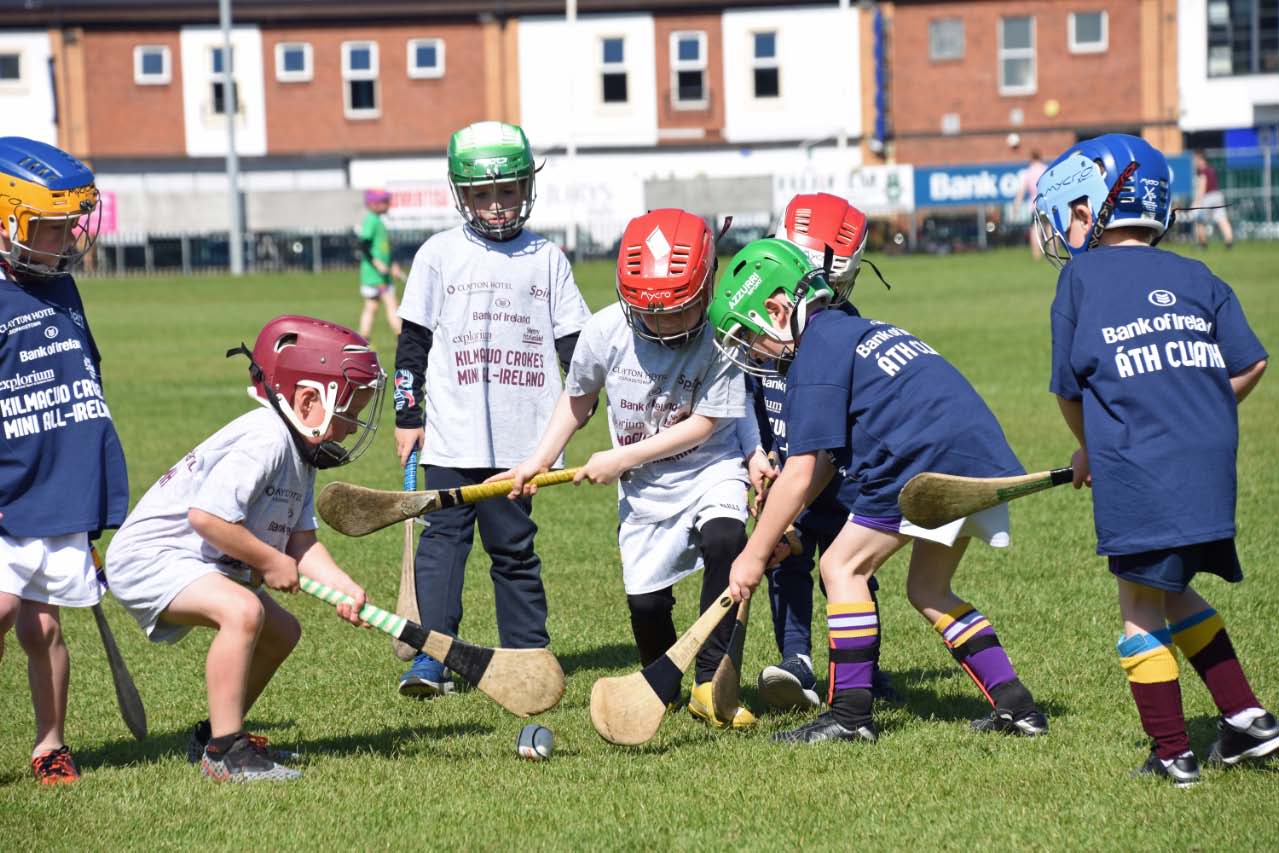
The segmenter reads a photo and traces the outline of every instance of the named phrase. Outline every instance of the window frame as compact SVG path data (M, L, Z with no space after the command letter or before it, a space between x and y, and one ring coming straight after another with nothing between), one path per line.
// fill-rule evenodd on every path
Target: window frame
M225 89L222 95L223 110L217 109L218 97L218 88L224 86L224 72L218 70L216 58L220 55L223 49L223 44L209 45L210 93L209 109L208 113L213 116L227 116ZM235 101L235 115L239 116L245 112L243 103L239 90L234 68L234 44L230 52L230 64L231 78Z
M289 83L310 82L314 77L313 49L310 42L293 42L281 41L276 44L274 49L275 61L275 79L281 83ZM291 71L284 69L284 52L294 48L302 48L304 69L300 71Z
M751 42L750 52L751 62L751 100L756 101L766 101L771 102L778 101L782 98L780 67L781 40L779 29L770 29L750 30L749 35ZM776 70L776 94L770 95L759 95L758 90L756 72L763 70ZM773 56L761 58L756 53L758 35L771 34L773 38Z
M1071 54L1091 54L1104 53L1108 51L1108 11L1103 9L1069 13L1067 30L1068 38L1068 49ZM1098 42L1082 43L1078 41L1076 32L1077 18L1080 14L1099 15L1100 19L1100 38Z
M966 52L966 33L965 20L961 17L943 17L929 20L929 61L934 62L949 62L962 61ZM958 53L953 55L935 55L934 50L934 26L944 24L957 24L959 29L958 46Z
M133 75L135 85L146 86L154 86L167 85L172 82L172 63L170 46L161 44L138 44L133 47ZM161 73L152 75L143 72L143 55L149 51L159 51L163 68Z
M1037 92L1037 34L1036 17L1032 15L999 16L997 23L997 71L998 93L1002 96L1021 96L1032 95ZM1004 46L1005 36L1005 21L1026 18L1030 23L1030 47L1007 48ZM1030 59L1031 81L1028 85L1015 86L1006 84L1004 77L1004 61L1010 59L1026 59Z
M406 63L408 78L413 79L435 79L442 78L445 74L445 43L442 37L421 37L406 40ZM435 67L425 68L416 64L416 48L427 43L434 43L437 61Z
M628 58L629 52L626 47L626 36L622 34L601 34L598 39L599 51L599 63L600 84L599 93L599 105L608 108L619 108L631 106L632 102L629 81L630 76L629 71ZM607 75L622 75L626 97L622 100L607 100L605 79ZM606 42L614 40L620 41L622 46L622 58L620 62L614 62L606 61L604 57L604 47Z
M709 108L708 49L708 38L705 30L679 30L671 32L669 41L670 55L670 96L672 108L678 110L703 110ZM683 72L699 72L702 76L701 92L703 96L699 99L684 99L680 97L679 75ZM678 47L680 42L692 38L697 40L699 57L697 60L684 60L679 57Z
M379 78L380 68L379 45L375 40L361 39L341 42L341 76L343 84L343 99L344 115L347 119L358 120L371 120L380 118L381 112L380 83ZM351 84L357 82L372 82L374 105L371 109L352 107ZM369 48L370 62L370 69L351 69L350 64L350 57L353 50L365 47Z

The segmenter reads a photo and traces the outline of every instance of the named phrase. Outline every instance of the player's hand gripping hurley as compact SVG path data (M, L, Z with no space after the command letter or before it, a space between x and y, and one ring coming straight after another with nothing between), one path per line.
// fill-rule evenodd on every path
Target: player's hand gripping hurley
M444 509L508 495L513 487L513 479L440 490L410 491L377 490L349 483L332 482L322 490L315 501L318 514L334 529L348 536L363 536L401 521ZM572 482L578 469L569 468L537 475L527 482L540 487Z
M362 620L417 650L425 652L465 679L511 713L523 717L542 712L556 705L564 692L564 674L557 659L549 649L510 649L475 646L437 632L367 603L358 613ZM354 602L350 596L304 575L299 575L301 590L332 604L349 604Z

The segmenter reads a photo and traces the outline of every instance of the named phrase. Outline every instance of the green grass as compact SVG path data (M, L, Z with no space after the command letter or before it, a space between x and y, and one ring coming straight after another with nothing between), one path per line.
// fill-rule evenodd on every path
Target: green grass
M522 724L475 691L430 704L400 700L393 690L400 667L382 634L353 630L305 595L286 602L305 626L303 641L251 714L250 727L306 753L305 777L298 785L237 788L208 784L181 757L191 725L204 716L203 660L211 635L198 631L177 647L152 647L113 600L105 606L148 709L151 737L135 743L118 718L107 668L88 612L66 611L64 622L74 664L67 734L85 778L66 790L39 790L26 768L33 722L20 647L10 636L0 678L0 847L133 848L457 847L478 848L992 848L1262 849L1279 841L1274 815L1279 775L1272 769L1205 773L1207 783L1187 792L1128 776L1147 748L1113 648L1119 623L1112 582L1095 550L1088 496L1061 488L1016 504L1013 549L971 548L956 587L992 617L1019 671L1051 717L1052 735L1034 742L973 735L965 723L986 709L933 632L905 601L901 556L881 571L885 666L909 702L882 710L880 744L781 749L767 735L800 719L769 714L751 734L714 734L679 713L644 748L622 749L603 743L590 726L586 705L594 679L636 670L620 577L613 489L560 487L539 495L535 512L549 598L551 642L569 678L560 706L538 719L556 733L556 757L541 765L517 760L513 743ZM106 393L128 454L134 500L185 451L246 408L244 362L221 357L277 313L302 312L353 323L360 308L350 276L87 280L82 288L105 361ZM884 259L892 292L864 276L857 297L864 314L899 322L959 365L988 400L1028 469L1065 465L1074 446L1047 390L1052 270L1017 251L952 257ZM1279 494L1279 379L1270 378L1241 408L1239 546L1249 582L1232 587L1208 578L1200 587L1224 615L1259 696L1279 707L1279 537L1272 519ZM1273 348L1279 345L1278 245L1244 245L1203 255L1238 291L1256 332ZM356 540L321 531L337 559L386 607L395 603L401 537L398 529ZM478 547L469 566L463 637L486 645L497 641L487 563ZM398 482L389 416L367 456L337 476L389 489ZM1215 710L1203 686L1185 665L1185 706L1194 745L1202 756L1212 738ZM764 608L757 608L744 667L748 682L776 656ZM589 303L598 309L612 298L612 270L594 263L578 269ZM570 445L570 465L608 442L601 417ZM678 588L678 624L693 620L699 578ZM383 323L374 340L390 356L391 341ZM824 642L818 602L817 646ZM760 710L752 685L744 694Z

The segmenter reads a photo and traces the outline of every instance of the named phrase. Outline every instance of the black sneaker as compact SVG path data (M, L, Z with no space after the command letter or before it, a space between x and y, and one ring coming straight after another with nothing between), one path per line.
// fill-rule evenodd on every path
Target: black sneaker
M1265 757L1279 749L1279 722L1271 713L1266 712L1252 722L1248 728L1240 730L1231 725L1223 718L1218 719L1218 737L1211 749L1208 759L1209 763L1219 763L1231 767L1246 759L1257 759Z
M300 757L299 753L270 745L266 736L248 733L247 736L252 747L269 760L277 763L288 764L296 762ZM196 724L187 747L187 759L189 763L200 763L211 735L211 726L207 719Z
M302 774L268 759L254 747L248 736L242 734L224 754L212 755L206 746L201 762L201 770L203 775L215 781L241 783L264 781L286 781L300 778Z
M794 730L773 734L772 741L780 743L818 743L831 740L850 741L864 741L874 743L877 739L877 733L873 721L868 719L853 729L847 728L838 721L830 711L820 715L808 723Z
M1150 775L1167 779L1178 788L1186 788L1200 783L1200 769L1198 760L1193 753L1188 752L1167 762L1159 758L1153 748L1144 765L1133 772L1136 776Z
M778 664L766 667L760 674L757 684L760 697L772 708L779 710L817 710L821 705L821 700L816 690L816 680L810 660L806 655L796 655L787 658Z
M972 721L970 725L973 731L1003 733L1017 736L1032 737L1046 735L1048 730L1048 722L1044 714L1033 706L1027 710L1018 713L996 708L987 716Z

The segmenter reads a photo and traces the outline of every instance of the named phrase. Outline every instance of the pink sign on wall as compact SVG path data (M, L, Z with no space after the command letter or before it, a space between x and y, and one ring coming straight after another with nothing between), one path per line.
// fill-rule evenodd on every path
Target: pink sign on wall
M118 226L118 213L116 195L113 191L99 191L99 198L101 210L99 229L99 235L108 235L116 233Z

